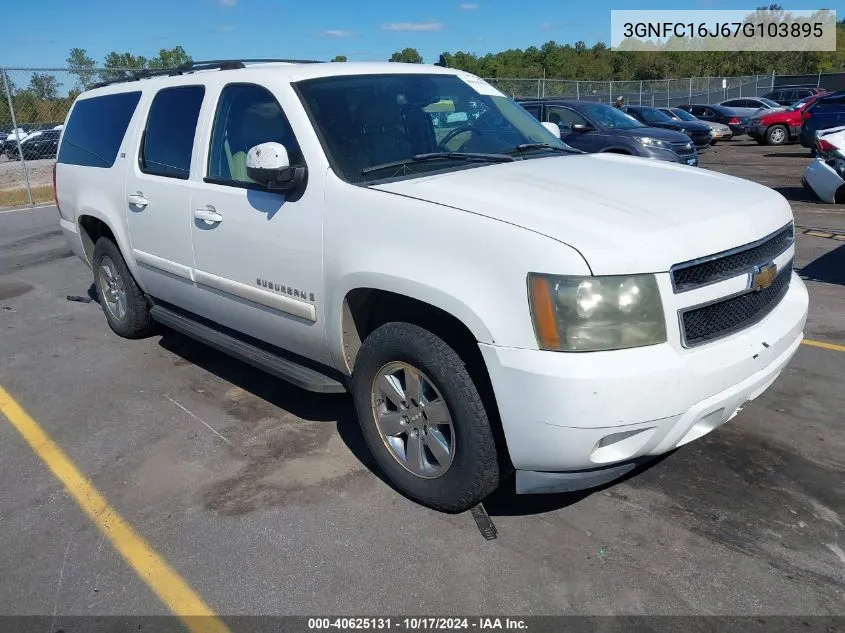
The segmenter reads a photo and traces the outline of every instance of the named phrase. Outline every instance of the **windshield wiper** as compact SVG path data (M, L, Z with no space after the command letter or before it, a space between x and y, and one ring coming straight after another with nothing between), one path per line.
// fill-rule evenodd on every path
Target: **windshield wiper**
M379 170L397 167L404 167L415 162L421 162L437 160L463 160L495 163L504 162L510 162L514 161L514 157L507 154L498 154L463 152L433 152L417 154L405 159L389 162L368 167L362 169L361 174L365 175Z
M539 150L544 150L568 153L583 153L581 150L564 148L551 145L544 143L536 142L538 143L526 143L520 144L508 151L508 154L520 153L528 151Z

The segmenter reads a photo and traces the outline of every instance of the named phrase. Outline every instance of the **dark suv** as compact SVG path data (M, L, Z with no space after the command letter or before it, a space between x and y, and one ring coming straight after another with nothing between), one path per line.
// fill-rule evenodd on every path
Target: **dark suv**
M827 93L826 89L818 87L786 86L777 88L762 96L783 105L788 106L803 99L819 94Z
M741 117L737 116L730 108L718 105L702 104L687 104L678 106L681 109L704 121L722 123L729 126L734 136L737 136L746 133L746 125L741 121Z
M802 123L799 138L801 145L808 148L813 148L815 144L815 136L817 131L841 126L845 126L845 91L840 91L823 96L807 107L802 114Z
M698 149L707 148L713 139L712 130L706 123L675 120L654 106L625 106L624 111L649 126L674 130L685 133L691 138Z
M686 134L672 130L649 127L618 109L605 104L584 101L550 100L521 100L521 105L536 118L544 122L556 123L560 130L562 140L573 147L588 152L610 152L670 161L691 165L698 165L698 156L693 143Z

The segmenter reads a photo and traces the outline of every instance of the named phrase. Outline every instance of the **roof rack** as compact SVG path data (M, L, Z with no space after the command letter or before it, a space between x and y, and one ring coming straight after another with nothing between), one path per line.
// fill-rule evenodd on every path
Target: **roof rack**
M129 76L97 83L91 86L92 89L103 87L114 84L127 82L159 76L176 76L204 70L229 70L246 68L246 63L280 63L299 64L322 63L318 60L307 60L264 58L245 58L241 59L217 60L206 60L190 61L173 68L157 69L140 69Z

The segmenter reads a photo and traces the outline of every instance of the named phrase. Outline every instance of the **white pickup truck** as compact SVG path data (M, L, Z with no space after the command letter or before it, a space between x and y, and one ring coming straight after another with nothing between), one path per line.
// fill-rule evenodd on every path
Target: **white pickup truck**
M779 193L755 183L691 167L611 154L584 154L569 147L512 100L473 74L436 66L383 63L232 62L191 65L91 89L78 96L65 124L55 174L61 227L72 249L91 266L107 322L121 337L144 337L160 322L311 391L352 393L364 436L386 478L397 488L423 505L458 512L483 500L513 471L519 493L563 491L605 484L649 458L690 442L727 422L775 380L801 343L809 303L805 286L793 270L794 242L792 209Z

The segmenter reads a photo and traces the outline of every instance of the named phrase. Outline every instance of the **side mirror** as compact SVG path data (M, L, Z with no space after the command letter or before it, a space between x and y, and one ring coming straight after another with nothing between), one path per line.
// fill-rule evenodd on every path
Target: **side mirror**
M270 190L279 190L283 191L297 188L304 181L305 173L305 167L296 167L290 165L288 153L284 145L274 142L267 142L251 147L247 154L246 163L247 177Z
M578 133L582 133L589 132L595 129L590 125L581 123L577 123L573 124L571 128L573 132Z
M542 122L542 125L551 133L557 138L560 139L561 134L559 126L555 123L549 122Z

